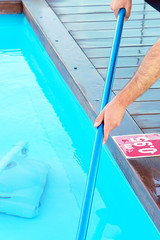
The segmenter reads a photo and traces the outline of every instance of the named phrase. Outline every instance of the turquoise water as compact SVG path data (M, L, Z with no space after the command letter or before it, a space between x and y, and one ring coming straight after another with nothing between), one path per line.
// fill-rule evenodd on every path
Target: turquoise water
M0 30L1 34L0 43L0 87L1 91L0 98L0 141L1 145L0 150L0 157L3 157L18 141L27 141L29 144L29 149L28 158L46 162L50 166L48 180L38 217L31 219L26 219L18 217L0 214L0 238L4 240L25 240L29 239L40 240L74 240L76 233L84 189L94 138L95 131L90 121L77 101L52 63L30 27L24 15L0 15ZM93 205L87 240L152 240L160 240L160 236L154 225L143 208L135 195L112 157L106 148L103 148Z

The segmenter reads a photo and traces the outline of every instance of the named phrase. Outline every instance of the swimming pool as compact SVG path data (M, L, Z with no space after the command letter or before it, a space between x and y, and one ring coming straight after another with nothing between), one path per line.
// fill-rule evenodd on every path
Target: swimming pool
M0 235L1 239L6 240L32 239L37 240L70 240L75 239L79 216L85 184L94 138L95 131L89 119L51 61L33 32L24 15L0 15L0 29L1 33L0 44L0 71L1 73L0 84L1 93L0 98L0 140L1 144L0 153L0 157L3 157L10 149L14 145L18 142L23 140L29 142L29 152L28 157L39 161L45 162L50 165L48 180L43 200L37 217L32 219L28 219L0 214ZM104 147L102 153L91 217L88 235L88 240L139 240L143 239L148 240L152 239L159 240L160 236L158 232L121 172L108 150Z

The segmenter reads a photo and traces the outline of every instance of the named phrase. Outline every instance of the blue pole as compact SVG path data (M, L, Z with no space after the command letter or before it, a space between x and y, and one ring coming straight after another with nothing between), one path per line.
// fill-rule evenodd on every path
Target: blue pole
M91 160L90 167L87 180L84 198L81 211L76 240L85 240L87 236L87 233L89 222L91 210L95 187L99 164L102 145L103 135L103 124L102 124L97 128L96 132L94 144L92 154ZM108 102L109 102L112 90L113 81L116 63L119 48L121 37L123 26L125 14L125 10L123 7L119 12L115 34L113 44L107 75L103 92L103 96L101 102L100 113Z

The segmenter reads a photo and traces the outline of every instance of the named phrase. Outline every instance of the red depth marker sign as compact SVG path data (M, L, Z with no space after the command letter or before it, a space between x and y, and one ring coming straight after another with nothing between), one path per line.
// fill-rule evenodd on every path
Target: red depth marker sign
M117 136L113 137L114 140L126 157L127 158L137 158L155 156L159 156L160 154L160 134L139 134L135 135L129 135Z

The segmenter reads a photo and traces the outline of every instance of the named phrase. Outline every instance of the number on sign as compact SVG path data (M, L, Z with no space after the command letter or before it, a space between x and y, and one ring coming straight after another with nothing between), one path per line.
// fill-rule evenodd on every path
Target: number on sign
M149 148L145 148L137 150L141 153L145 154L149 154L149 153L153 154L158 151L156 148L151 148L153 149Z
M148 138L144 136L145 137L137 137L136 139L132 138L129 139L133 142L138 142L141 141L139 142L144 141L148 141L150 139Z
M139 147L148 145L151 146L153 144L150 142L137 142L132 145L134 145Z

